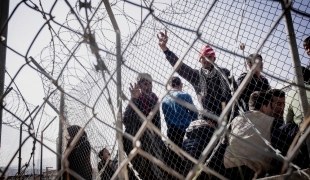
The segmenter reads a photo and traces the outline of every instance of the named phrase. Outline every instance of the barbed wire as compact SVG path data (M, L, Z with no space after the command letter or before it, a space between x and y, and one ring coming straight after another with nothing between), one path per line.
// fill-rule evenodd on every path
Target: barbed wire
M47 2L31 0L14 3L9 17L0 30L1 36L7 40L0 43L8 50L7 61L15 58L23 61L6 70L6 81L2 123L8 126L28 133L27 137L8 162L4 162L1 177L11 176L24 177L32 159L33 174L36 174L35 148L41 143L48 149L47 153L59 158L62 153L61 166L54 175L56 179L70 177L88 179L82 171L75 168L74 163L89 164L97 173L92 177L103 178L107 171L112 171L108 178L141 179L193 179L206 177L224 179L234 178L224 161L234 137L247 145L248 150L257 149L265 156L288 164L286 172L291 174L291 167L310 177L303 169L302 162L296 164L292 154L284 154L270 142L270 137L265 137L251 118L247 117L248 109L243 109L242 96L255 75L255 68L260 69L257 64L247 70L247 63L254 61L247 55L262 53L264 66L262 73L273 89L289 85L300 92L308 93L310 87L291 80L297 76L293 70L301 67L294 67L290 55L292 50L287 39L287 33L296 39L300 66L307 66L309 59L304 53L303 41L310 33L308 28L310 4L304 1L295 0L284 5L281 1L224 1L216 0L212 2L196 1L111 1L108 6L114 11L109 12L105 1L57 1ZM186 137L181 146L174 141L169 133L176 130L167 120L168 116L162 107L168 97L173 101L194 112L206 117L205 121L211 120L219 124L207 133L212 133L207 144L195 144L192 150L186 149L185 139L192 133L190 127L199 128L204 127L187 125L187 130L182 130ZM211 46L215 52L215 63L210 61L218 78L228 87L230 94L225 107L218 114L201 103L201 84L194 84L200 76L188 78L191 72L199 73L203 71L199 64L200 47L205 44ZM135 76L141 73L149 73L152 77L152 92L156 93L156 101L148 111L151 101L141 100L142 105L132 97L132 88L130 84L139 83ZM15 38L10 41L11 34L21 33L23 28L10 29L22 11L32 13L33 19L38 19L32 27L24 27L32 32L30 41L20 41L24 48L19 47ZM261 146L231 132L230 126L237 121L236 117L243 117L254 131L253 136L258 136L265 144ZM31 151L26 165L12 175L9 169L21 148L25 148L27 139L32 139ZM192 97L192 104L174 97L168 81L176 74L180 75L184 91ZM158 45L157 33L167 30L169 38L169 49L164 54ZM287 22L283 20L288 12L292 12L294 34L286 31ZM106 161L98 154L106 147L111 157L104 163L104 168L99 170L99 161ZM40 132L46 131L42 137L60 146L60 151L56 150L40 140ZM73 138L67 128L77 125L81 128ZM242 76L246 70L247 76L236 87L234 78ZM218 100L222 89L218 89L208 95ZM109 159L118 159L119 167L112 167L109 163ZM9 27L9 36L3 37L4 27ZM26 78L26 73L34 73L37 79ZM28 92L26 86L43 91ZM225 138L227 149L220 153ZM131 121L138 120L135 125L127 123L129 116ZM119 29L115 28L111 12L113 14ZM287 91L286 98L297 99ZM241 43L246 46L242 51L238 51ZM59 116L59 122L53 120L55 115ZM119 152L125 153L124 157L119 158ZM265 176L251 168L260 177ZM81 147L87 148L78 155ZM84 162L85 157L89 158L89 162ZM189 72L184 72L184 64ZM154 123L159 118L159 126ZM198 119L191 119L192 124ZM302 109L300 105L294 109ZM229 76L223 69L229 71ZM125 114L130 110L131 115ZM286 100L286 107L290 106ZM217 163L213 165L215 158Z

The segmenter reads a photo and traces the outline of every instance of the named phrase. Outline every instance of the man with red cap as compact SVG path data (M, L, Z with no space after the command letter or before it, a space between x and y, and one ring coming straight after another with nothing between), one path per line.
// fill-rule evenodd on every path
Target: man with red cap
M205 45L201 48L198 59L202 67L199 69L194 69L183 63L181 65L177 72L193 86L197 95L200 104L202 108L218 116L220 115L227 102L231 99L231 91L228 84L223 76L224 74L231 84L231 79L228 78L230 74L229 70L225 68L219 68L220 72L214 68L214 63L216 59L215 53L211 46ZM173 52L168 49L166 45L168 40L167 31L164 32L160 32L160 37L158 34L157 36L159 40L159 45L165 54L167 59L172 66L174 66L178 60L178 58ZM237 83L233 80L235 87Z

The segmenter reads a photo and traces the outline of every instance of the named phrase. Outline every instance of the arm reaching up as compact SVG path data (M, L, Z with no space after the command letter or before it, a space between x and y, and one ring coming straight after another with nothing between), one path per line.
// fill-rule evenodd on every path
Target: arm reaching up
M166 32L159 32L159 34L157 34L157 37L159 41L158 43L160 47L166 56L166 58L173 68L174 64L175 65L179 58L171 51L167 48L168 37L167 34L167 30L164 31ZM177 70L180 76L187 80L189 82L196 88L199 82L199 75L198 70L193 69L189 66L183 63L182 63L180 67Z
M168 41L167 30L165 30L164 34L163 32L159 32L160 36L157 34L157 37L159 41L159 45L160 47L163 51L167 51L168 49L166 45Z

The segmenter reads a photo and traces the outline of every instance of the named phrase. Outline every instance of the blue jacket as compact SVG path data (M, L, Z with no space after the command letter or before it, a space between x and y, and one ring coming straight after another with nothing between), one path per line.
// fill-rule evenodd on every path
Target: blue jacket
M165 120L167 124L168 128L172 126L175 126L185 131L185 129L189 126L190 122L197 119L198 115L198 113L188 109L175 101L171 96L172 96L193 105L193 103L192 99L190 95L184 92L177 90L172 90L164 99L163 103L162 104L162 109L165 116Z

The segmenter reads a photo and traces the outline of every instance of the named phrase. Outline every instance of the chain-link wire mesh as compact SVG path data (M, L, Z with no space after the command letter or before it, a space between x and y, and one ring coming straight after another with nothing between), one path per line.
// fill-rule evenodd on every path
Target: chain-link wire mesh
M83 1L32 1L11 2L9 18L1 27L1 45L7 53L6 86L2 96L3 124L2 138L16 137L12 143L19 146L1 145L1 178L106 179L247 179L268 177L286 173L287 177L296 169L303 177L310 178L306 170L309 165L310 141L308 137L309 75L310 40L309 35L310 3L306 1L235 1L231 0L197 1ZM53 166L43 160L46 156L54 156ZM18 130L10 135L6 130L9 126ZM8 26L8 36L2 34ZM46 140L56 144L51 145Z

